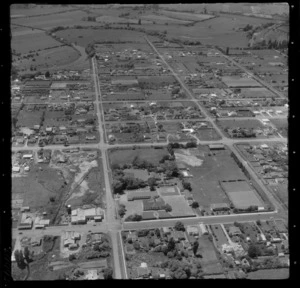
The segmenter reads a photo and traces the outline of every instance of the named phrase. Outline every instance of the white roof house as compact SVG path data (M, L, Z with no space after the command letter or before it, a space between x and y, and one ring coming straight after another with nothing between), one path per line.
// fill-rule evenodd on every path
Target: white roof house
M20 167L18 166L14 166L13 168L12 166L12 171L17 173L20 172Z

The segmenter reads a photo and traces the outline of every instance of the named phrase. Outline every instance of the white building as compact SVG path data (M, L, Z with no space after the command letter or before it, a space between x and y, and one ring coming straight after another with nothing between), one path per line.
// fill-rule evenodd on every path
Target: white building
M199 224L200 230L202 235L207 235L208 233L208 232L205 225L202 223Z

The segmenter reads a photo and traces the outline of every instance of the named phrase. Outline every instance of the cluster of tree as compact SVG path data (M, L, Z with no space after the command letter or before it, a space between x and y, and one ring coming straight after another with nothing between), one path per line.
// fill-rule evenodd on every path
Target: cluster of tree
M88 56L88 57L92 58L95 54L95 50L94 45L95 43L93 42L89 44L88 44L85 49L85 51Z
M173 149L184 149L193 148L197 147L197 145L196 141L190 141L185 144L177 143L178 142L170 143L169 142L168 147L170 147ZM172 155L169 150L169 148L168 149L169 153Z
M253 29L253 26L249 24L247 24L242 30L245 32L249 31Z
M120 204L119 206L118 213L120 216L121 217L123 217L126 213L126 209L124 204Z
M103 276L105 280L112 279L113 279L113 269L110 267L106 267L108 268L103 269Z
M249 257L254 258L259 257L257 256L261 256L262 252L261 254L261 249L256 245L253 243L249 246L248 251L248 253Z
M20 250L15 250L14 254L17 265L19 269L24 270L25 268L29 269L29 265L33 260L30 255L30 253L28 248L27 245L24 249L24 251Z
M127 221L141 221L142 220L142 216L137 214L134 214L129 216L124 220Z
M191 183L187 181L184 179L182 179L182 185L185 190L193 191L192 190Z
M174 226L174 229L177 231L185 231L185 228L183 223L179 221L177 221Z
M88 17L84 17L83 20L85 21L96 22L96 17L94 16L86 16Z
M123 178L123 177L116 179L113 180L113 185L112 183L113 188L113 192L116 194L121 194L125 191L123 190L133 190L146 187L147 185L148 184L144 181L140 179L128 176Z
M50 33L53 33L67 29L67 27L59 26L55 27L51 29L50 28Z

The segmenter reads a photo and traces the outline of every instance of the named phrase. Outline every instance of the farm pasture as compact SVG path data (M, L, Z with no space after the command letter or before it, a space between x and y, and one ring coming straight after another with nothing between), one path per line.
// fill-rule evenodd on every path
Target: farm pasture
M30 51L34 51L36 52L39 50L47 49L52 47L61 46L62 44L44 33L33 33L35 34L16 36L12 37L12 41L11 42L12 49L15 49L17 53L22 53L20 54L29 53Z

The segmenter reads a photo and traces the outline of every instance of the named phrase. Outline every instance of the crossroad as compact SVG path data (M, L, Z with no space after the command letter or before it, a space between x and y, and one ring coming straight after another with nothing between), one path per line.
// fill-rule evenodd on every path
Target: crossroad
M44 149L57 150L80 148L91 149L99 149L101 152L105 184L106 201L106 211L105 218L102 223L98 223L94 225L51 226L44 230L29 230L21 232L23 236L61 235L63 231L70 230L82 233L97 232L109 233L111 235L115 279L128 278L127 274L121 235L121 230L134 230L148 228L157 228L167 226L174 226L176 222L180 220L186 225L192 225L201 222L205 224L231 223L237 221L239 222L246 221L266 220L272 218L287 218L287 213L280 203L276 200L270 191L266 188L253 170L247 164L245 166L251 176L260 186L275 207L275 211L261 213L221 215L186 218L179 219L155 220L139 222L127 222L121 223L117 216L116 206L111 189L109 175L110 171L107 150L113 147L120 148L126 147L131 148L134 146L139 147L165 146L165 143L118 144L110 145L105 142L104 120L100 82L98 76L98 70L95 57L91 60L92 68L92 74L96 97L95 103L98 120L98 128L100 136L100 143L92 144L85 144L71 145L67 147L63 145L53 145L45 146ZM165 64L192 100L197 105L204 116L219 133L223 138L219 140L207 141L198 141L199 144L205 144L222 143L228 146L237 156L242 163L246 162L234 145L238 143L276 142L287 143L287 138L275 137L260 140L258 139L232 139L226 138L221 130L216 124L208 113L198 102L183 82L161 55L149 39L145 36L146 40L155 52ZM41 149L41 147L35 146L30 147L26 146L21 147L12 147L12 151L23 151L30 150L35 151ZM229 57L225 55L223 56L229 60L235 65L245 71L245 69ZM13 229L13 237L17 238L21 237L17 229ZM281 94L270 86L269 89L278 95Z

